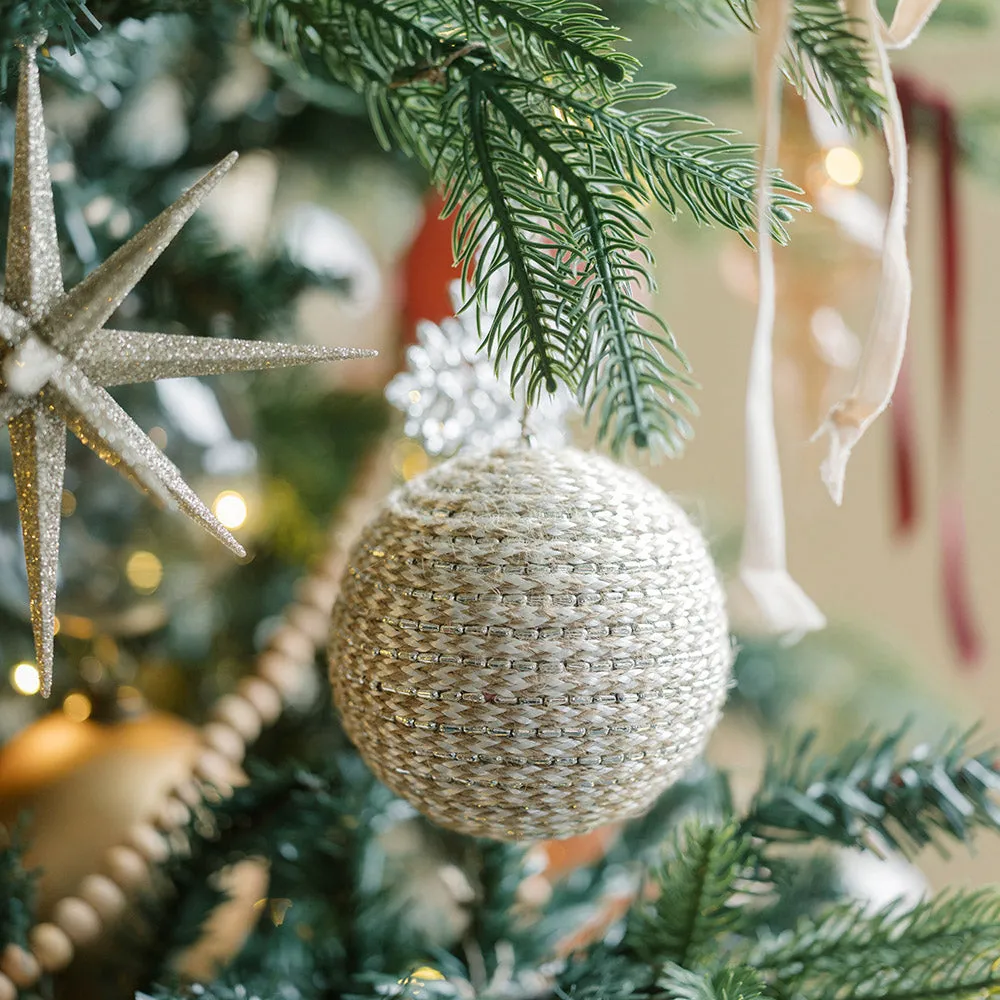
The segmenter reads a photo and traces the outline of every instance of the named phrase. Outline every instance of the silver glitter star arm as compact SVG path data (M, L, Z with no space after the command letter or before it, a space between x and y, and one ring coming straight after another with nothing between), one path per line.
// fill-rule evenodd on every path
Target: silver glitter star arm
M30 326L28 320L4 302L0 302L0 338L9 346L16 346L23 338ZM8 267L6 288L10 289L10 278L12 271L10 260L10 251L8 247Z
M7 263L4 299L7 304L32 319L42 315L53 300L64 293L51 183L48 165L44 120L35 52L41 39L25 45L21 63L16 116L16 133L7 250Z
M12 461L24 546L31 619L38 663L42 673L44 695L48 697L51 687L55 626L55 611L58 557L66 446L66 430L61 418L46 408L32 408L10 420L8 425L12 452Z
M31 406L31 401L5 390L0 390L0 421L6 422L22 413Z
M269 342L125 331L105 329L94 337L87 351L77 359L77 364L90 379L103 387L169 378L223 374L232 372L279 368L318 362L371 357L377 355L375 351L350 348L287 344Z
M235 151L220 162L81 282L54 304L41 329L43 339L65 354L74 358L89 348L88 342L114 312L208 195L237 160Z
M184 481L180 472L106 391L92 383L75 365L68 364L53 375L42 396L53 405L72 432L106 462L168 506L178 507L239 556L245 556L245 550Z

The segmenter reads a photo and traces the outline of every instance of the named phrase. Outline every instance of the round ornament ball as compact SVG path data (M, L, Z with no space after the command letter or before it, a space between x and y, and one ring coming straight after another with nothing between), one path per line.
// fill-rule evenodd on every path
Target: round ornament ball
M567 448L553 450L522 444L460 455L397 489L366 527L351 554L333 616L329 653L333 692L347 732L377 777L434 821L457 832L503 840L569 837L644 812L700 753L719 717L728 687L732 658L723 591L704 539L678 505L641 475L596 455Z
M188 776L202 746L198 728L172 715L94 698L93 715L81 722L58 710L42 717L9 740L0 751L0 824L13 825L22 812L28 814L26 866L41 869L38 884L38 919L48 920L58 900L75 895L82 879L101 870L109 850L125 841L132 829L155 811L172 787Z

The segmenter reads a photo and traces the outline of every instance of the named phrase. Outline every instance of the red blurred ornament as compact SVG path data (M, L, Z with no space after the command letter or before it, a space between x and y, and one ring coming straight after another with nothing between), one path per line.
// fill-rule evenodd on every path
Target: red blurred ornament
M436 191L432 191L425 200L423 221L402 263L402 319L401 342L404 347L416 342L415 332L419 320L429 320L437 324L455 311L449 294L449 284L461 276L460 268L455 266L452 245L453 218L439 218L445 202Z

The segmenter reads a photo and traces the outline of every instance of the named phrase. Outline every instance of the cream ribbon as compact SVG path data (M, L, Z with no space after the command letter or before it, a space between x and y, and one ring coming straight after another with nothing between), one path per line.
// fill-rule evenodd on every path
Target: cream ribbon
M829 450L821 468L821 476L835 504L842 502L847 463L853 448L867 429L890 403L905 351L912 287L906 244L906 223L908 192L908 171L906 137L887 52L888 48L901 48L913 42L940 0L900 0L888 28L879 14L875 0L864 0L866 18L876 58L875 82L881 87L888 105L883 127L893 184L893 191L884 232L881 283L872 328L861 359L854 388L848 396L833 407L815 436L830 435Z
M756 51L756 91L761 114L761 163L757 197L758 307L749 367L746 406L746 520L738 579L730 589L730 611L746 630L782 634L798 634L825 626L824 616L788 573L786 566L785 528L780 467L774 420L772 375L773 361L772 341L776 307L775 272L770 222L771 212L771 173L776 164L780 132L781 56L786 37L791 0L760 0L758 11L759 28Z

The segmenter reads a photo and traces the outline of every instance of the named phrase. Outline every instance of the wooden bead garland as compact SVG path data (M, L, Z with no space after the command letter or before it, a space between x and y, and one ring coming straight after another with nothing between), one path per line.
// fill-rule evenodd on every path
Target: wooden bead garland
M61 928L52 923L45 922L35 925L29 933L29 944L42 969L47 972L56 972L66 967L72 959L74 950L71 940Z
M53 911L54 922L64 931L72 943L78 946L88 944L98 938L102 929L101 917L91 904L78 897L65 897L56 904Z
M507 840L575 835L645 811L697 756L718 720L729 682L732 655L722 589L704 540L677 504L637 473L598 456L570 449L550 450L522 445L457 456L394 492L355 545L333 614L329 654L334 695L348 733L378 777L437 823L465 833Z
M15 944L8 944L0 955L0 972L12 982L16 987L26 987L32 985L39 977L41 970L37 960L30 952Z
M116 920L125 910L127 903L127 899L124 892L118 884L108 877L100 874L92 874L81 881L79 888L79 894L82 899L92 906L104 922L109 924Z
M359 485L330 533L330 548L314 571L297 589L298 603L289 607L285 623L277 629L267 649L257 658L256 673L240 680L237 694L222 696L213 707L204 735L206 748L196 762L192 778L180 784L150 818L150 824L139 824L129 832L129 843L110 848L105 858L106 874L92 873L81 880L75 895L58 900L53 909L53 921L36 924L29 933L30 951L11 944L0 954L0 1000L15 1000L18 990L33 987L44 972L58 972L72 962L75 947L90 943L122 916L128 905L128 896L149 885L153 867L166 858L169 848L162 835L177 831L204 800L207 791L214 796L231 794L233 782L243 777L234 764L236 737L244 748L279 717L285 701L294 697L313 661L317 645L323 640L316 622L328 619L336 594L334 581L343 569L347 556L345 539L355 538L374 499L383 496L389 462L386 448L373 455L359 479ZM233 736L221 736L218 727L228 728Z

